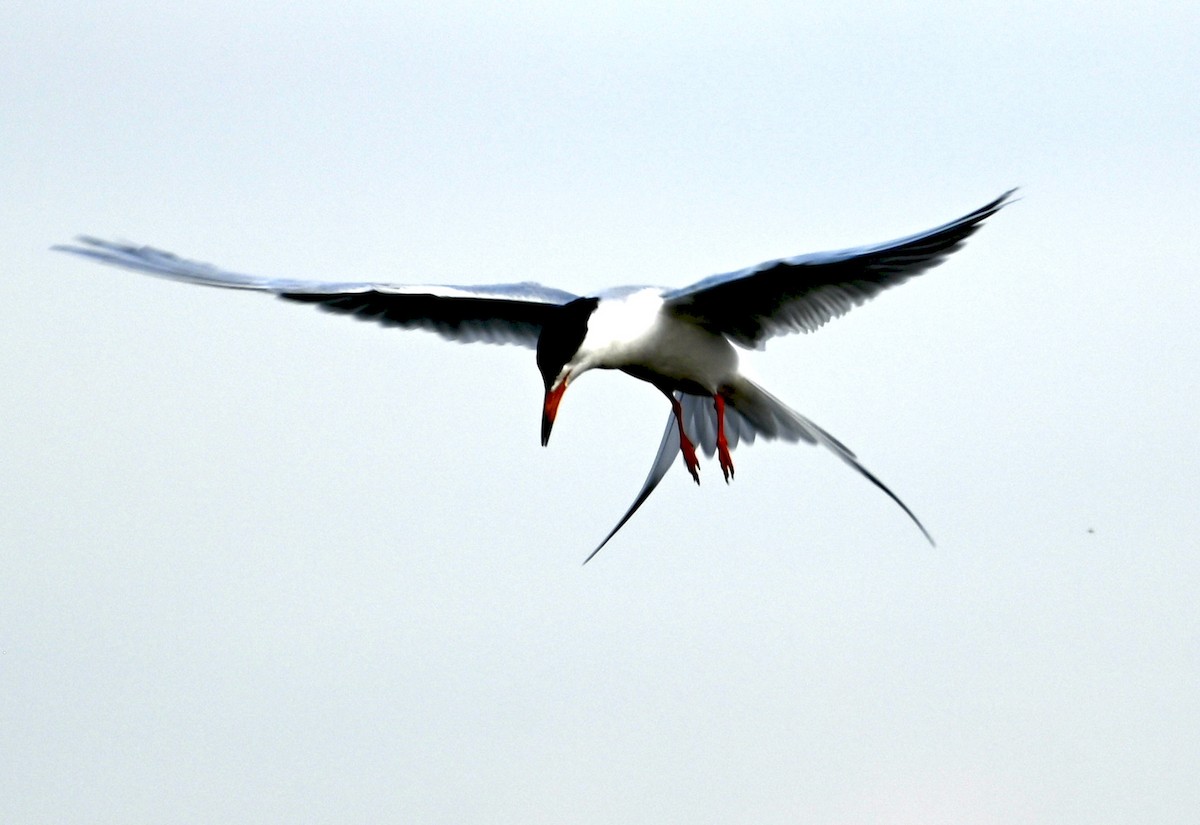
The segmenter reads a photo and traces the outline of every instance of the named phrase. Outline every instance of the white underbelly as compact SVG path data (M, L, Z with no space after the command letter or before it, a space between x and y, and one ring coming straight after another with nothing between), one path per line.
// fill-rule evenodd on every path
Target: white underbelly
M668 316L648 335L636 342L629 354L632 364L676 381L695 382L713 393L737 373L738 357L735 348L723 335L711 333L693 324L683 322Z
M615 300L602 302L589 320L587 334L582 349L592 354L586 368L625 369L640 377L661 376L673 384L698 385L710 392L715 392L737 375L738 357L735 347L722 335L716 334L664 312L660 290L650 288L636 291Z

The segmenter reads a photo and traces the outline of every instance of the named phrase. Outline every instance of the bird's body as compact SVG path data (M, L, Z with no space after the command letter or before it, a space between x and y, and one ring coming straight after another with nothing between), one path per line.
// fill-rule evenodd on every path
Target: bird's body
M773 261L736 272L713 276L679 289L637 286L610 288L585 297L531 283L478 286L405 285L359 282L327 282L247 276L188 261L155 249L81 238L81 245L56 248L100 261L192 283L259 291L389 325L430 330L460 342L514 343L535 348L545 387L542 438L547 443L566 386L591 369L616 369L656 386L670 401L672 409L655 462L634 503L589 559L624 525L666 475L677 451L698 484L699 464L692 441L708 455L717 454L726 482L733 475L732 448L759 438L823 444L892 498L929 537L912 512L837 440L739 373L738 348L762 348L771 336L799 331L811 331L883 290L938 264L1009 200L1010 193L942 227L885 244Z
M662 288L640 287L629 291L619 290L599 294L600 301L588 322L587 333L573 361L575 374L587 368L617 369L672 390L715 394L720 386L736 374L738 359L737 351L724 335L704 329L677 316L666 309Z

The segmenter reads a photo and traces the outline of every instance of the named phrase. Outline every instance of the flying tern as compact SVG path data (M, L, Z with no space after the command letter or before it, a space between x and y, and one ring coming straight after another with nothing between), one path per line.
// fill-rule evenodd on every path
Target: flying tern
M940 263L1011 199L1013 189L985 205L937 228L886 243L769 261L743 270L711 276L683 288L621 286L582 296L530 282L479 286L409 285L374 282L336 282L259 277L222 270L150 247L116 243L85 236L54 249L170 279L209 286L259 291L389 326L432 331L452 341L519 345L534 349L544 385L541 438L546 446L567 386L591 369L617 369L653 385L667 397L672 408L651 470L632 505L584 563L594 557L649 497L679 455L692 478L699 484L698 445L709 458L715 454L726 483L734 476L731 450L758 438L823 445L890 497L932 543L932 537L910 509L837 439L738 372L738 349L763 349L768 338L794 332L811 332L883 291Z

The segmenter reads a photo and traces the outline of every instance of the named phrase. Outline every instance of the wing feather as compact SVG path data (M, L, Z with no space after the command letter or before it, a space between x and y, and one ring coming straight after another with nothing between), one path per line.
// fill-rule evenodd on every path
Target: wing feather
M543 325L555 308L574 299L576 295L530 282L476 286L410 285L364 282L318 281L261 277L223 270L208 264L191 261L151 247L115 243L82 236L76 245L61 245L53 248L106 263L178 281L218 287L267 292L287 300L315 304L325 310L391 326L435 332L445 338L465 343L517 344L534 348Z
M940 263L978 229L981 223L1008 203L1015 190L1010 190L986 205L954 221L928 231L883 244L833 252L817 253L763 263L740 271L713 276L664 295L665 306L674 313L722 333L741 346L760 349L773 336L795 332L811 332L891 286L897 285Z

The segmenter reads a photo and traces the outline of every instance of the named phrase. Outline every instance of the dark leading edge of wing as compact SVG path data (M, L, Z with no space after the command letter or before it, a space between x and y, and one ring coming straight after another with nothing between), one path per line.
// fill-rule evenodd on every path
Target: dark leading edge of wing
M118 244L82 236L78 245L55 246L54 249L174 280L211 286L267 292L289 300L316 304L324 309L391 326L428 330L458 342L513 343L533 348L547 318L559 306L573 300L576 295L530 282L479 286L411 285L309 281L260 277L222 270L211 265L190 261L151 247Z
M1007 203L1015 191L1011 189L992 202L956 220L932 230L884 244L832 252L818 253L768 262L741 271L712 276L687 287L665 293L666 307L683 317L694 319L711 330L719 331L741 346L760 349L769 337L800 331L813 331L831 319L841 315L889 287L900 283L938 264L959 247L987 219Z

